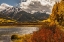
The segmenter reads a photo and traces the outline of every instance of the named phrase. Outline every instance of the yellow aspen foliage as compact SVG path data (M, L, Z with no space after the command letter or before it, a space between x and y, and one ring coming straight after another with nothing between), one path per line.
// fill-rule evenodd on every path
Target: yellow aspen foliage
M50 16L51 22L57 23L55 22L58 22L61 26L64 22L64 0L59 1L61 2L56 2L54 6L53 5L52 14Z

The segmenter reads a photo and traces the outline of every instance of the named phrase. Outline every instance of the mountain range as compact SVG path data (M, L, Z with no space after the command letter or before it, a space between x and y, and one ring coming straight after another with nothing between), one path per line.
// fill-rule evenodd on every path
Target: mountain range
M14 20L18 22L35 22L42 21L48 18L49 16L49 14L38 12L36 12L32 14L22 10L21 8L17 7L11 7L13 8L7 7L5 10L1 11L0 12L0 17L3 18L7 19Z

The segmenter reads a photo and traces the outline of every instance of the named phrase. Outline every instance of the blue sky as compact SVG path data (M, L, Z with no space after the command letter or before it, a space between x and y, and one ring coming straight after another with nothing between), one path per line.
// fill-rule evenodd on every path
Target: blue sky
M4 3L14 6L17 4L18 4L22 1L18 0L0 0L0 4Z

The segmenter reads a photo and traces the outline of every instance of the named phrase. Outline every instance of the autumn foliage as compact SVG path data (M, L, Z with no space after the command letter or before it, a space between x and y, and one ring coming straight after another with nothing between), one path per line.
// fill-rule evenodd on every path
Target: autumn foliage
M40 30L36 32L34 32L32 38L32 42L64 42L64 29L61 28L62 25L64 27L63 23L64 25L64 0L60 0L62 1L57 3L53 6L52 13L50 16L50 18L51 22L49 24L47 23L43 25L42 26ZM57 23L58 21L58 25ZM62 29L62 30L61 31L61 29Z
M62 0L59 2L55 2L57 3L53 6L52 13L50 16L51 21L53 22L53 21L57 22L61 25L63 25L64 23L64 1Z
M63 31L60 30L60 27L58 27L54 25L52 26L46 27L42 26L40 30L36 32L35 31L32 37L32 42L64 42L64 35Z

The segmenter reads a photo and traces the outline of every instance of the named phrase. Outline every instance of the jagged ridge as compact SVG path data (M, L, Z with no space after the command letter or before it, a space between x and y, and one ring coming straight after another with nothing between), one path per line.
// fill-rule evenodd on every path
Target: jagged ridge
M48 18L50 16L48 14L44 13L36 12L33 14L23 11L21 8L16 7L10 8L8 6L8 8L0 12L0 15L3 15L0 17L4 18L3 17L7 19L16 20L18 22L36 22L41 21Z

